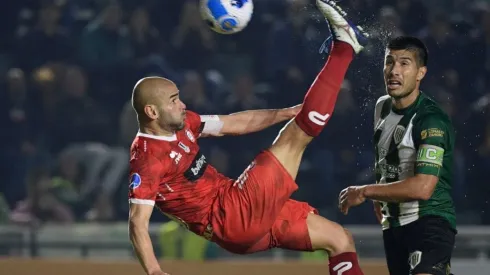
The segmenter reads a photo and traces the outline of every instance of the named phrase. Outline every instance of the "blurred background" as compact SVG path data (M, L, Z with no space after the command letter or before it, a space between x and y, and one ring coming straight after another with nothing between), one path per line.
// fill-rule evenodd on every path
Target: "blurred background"
M325 60L317 51L329 33L323 18L311 0L256 0L253 18L249 26L241 33L229 36L213 33L200 18L197 0L47 0L6 0L0 11L0 142L1 146L0 217L0 254L33 256L52 253L87 256L94 249L105 255L132 255L127 236L128 149L138 128L130 102L132 88L139 78L150 75L164 76L175 81L188 108L201 114L226 114L247 109L288 107L301 102L307 89ZM488 257L490 253L490 229L481 226L490 226L490 182L487 176L490 160L490 1L450 0L349 0L340 3L355 21L364 24L374 37L366 49L353 62L340 94L334 115L325 131L307 149L298 179L300 188L293 198L306 201L319 209L322 215L356 229L362 253L374 257L383 257L379 229L370 202L350 211L348 216L341 215L336 207L338 192L349 185L374 183L372 138L374 102L385 93L382 75L384 43L390 37L403 34L420 36L429 48L429 71L421 89L438 101L450 115L457 131L453 189L461 238L468 236L456 253L462 257ZM231 177L237 177L260 150L270 145L281 127L277 126L260 133L239 137L200 140L202 149L218 170ZM184 257L186 245L194 249L199 241L186 242L185 236L174 238L179 230L155 210L152 233L159 256ZM228 255L204 242L197 258L224 257ZM290 252L272 252L259 256L285 257Z

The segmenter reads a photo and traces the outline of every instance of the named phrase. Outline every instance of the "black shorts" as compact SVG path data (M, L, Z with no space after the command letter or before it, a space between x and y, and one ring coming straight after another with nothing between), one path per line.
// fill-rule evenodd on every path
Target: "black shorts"
M388 268L391 275L412 275L421 274L444 275L450 274L450 261L455 242L456 229L455 231L446 219L438 216L424 216L418 220L407 225L388 229L383 231L384 245Z

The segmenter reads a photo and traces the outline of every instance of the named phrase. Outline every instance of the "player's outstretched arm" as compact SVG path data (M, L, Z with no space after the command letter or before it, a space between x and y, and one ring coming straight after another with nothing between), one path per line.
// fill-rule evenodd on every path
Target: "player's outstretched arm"
M339 198L339 207L342 213L347 214L350 207L359 205L367 199L378 201L398 203L419 200L428 200L432 195L439 179L437 176L425 174L418 174L414 176L400 181L387 184L373 184L361 186L351 186L341 191Z
M218 115L219 120L222 124L220 128L213 131L203 131L201 136L213 136L236 135L242 135L260 131L281 122L292 119L300 111L302 104L290 108L278 109L249 110L227 115Z
M349 208L360 204L366 199L370 199L379 201L396 203L419 200L430 200L438 182L440 171L443 167L444 155L447 150L452 151L455 142L451 139L453 130L451 125L445 117L435 114L422 117L414 122L413 133L414 145L417 150L417 154L414 167L414 176L396 182L385 184L376 184L360 186L352 186L345 189L340 193L339 200L339 207L344 214L347 214Z
M154 253L152 244L149 233L149 221L153 210L153 206L142 204L138 204L130 203L129 228L130 239L139 260L147 275L162 275L166 274L161 270L157 259Z
M399 203L417 200L427 200L431 197L439 179L436 175L418 174L414 176L401 181L387 184L377 184L367 185L362 188L361 191L366 198L378 201Z

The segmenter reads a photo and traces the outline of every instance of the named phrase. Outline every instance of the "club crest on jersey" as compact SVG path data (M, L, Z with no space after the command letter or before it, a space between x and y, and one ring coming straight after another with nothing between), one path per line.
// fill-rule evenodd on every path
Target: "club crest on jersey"
M180 141L178 145L182 150L183 148L184 152L188 153L190 152L190 148L181 142Z
M397 125L393 134L393 138L396 144L398 145L403 139L406 129L406 128L400 125Z
M134 189L138 188L141 184L141 178L139 174L137 173L132 173L130 177L130 183L129 188L134 190Z
M187 131L185 131L188 138L191 142L195 142L196 141L194 136L192 132L188 129L185 130Z
M412 270L419 264L420 264L422 256L422 252L420 251L413 251L409 256L409 263Z

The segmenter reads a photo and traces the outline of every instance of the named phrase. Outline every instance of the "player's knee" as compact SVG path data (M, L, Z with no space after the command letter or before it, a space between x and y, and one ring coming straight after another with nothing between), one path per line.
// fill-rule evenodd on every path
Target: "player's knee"
M334 256L346 252L355 252L354 240L351 233L338 224L316 215L310 215L307 220L308 228L312 245L313 250L324 250L328 251L331 256Z
M346 236L347 246L345 246L349 249L354 248L355 246L354 239L352 233L348 230L344 228L343 229L344 231Z
M307 145L314 138L309 135L298 125L296 120L294 119L286 124L280 131L274 143L275 144L281 144L281 146L292 147L296 147L300 150L303 150Z
M342 229L337 235L337 237L335 240L330 246L328 250L329 251L331 256L334 256L342 253L355 251L355 249L354 240L352 235L347 229L343 228Z

